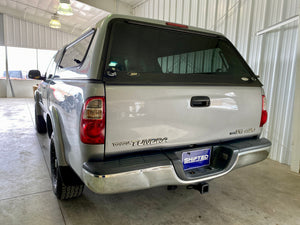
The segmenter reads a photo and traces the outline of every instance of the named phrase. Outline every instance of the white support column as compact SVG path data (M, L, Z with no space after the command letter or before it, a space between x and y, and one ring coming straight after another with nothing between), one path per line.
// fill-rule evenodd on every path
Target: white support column
M298 22L298 35L297 40L296 61L295 70L296 74L295 91L294 103L293 116L292 140L291 164L291 170L294 172L300 173L300 22ZM300 15L300 8L298 8L298 11Z
M0 45L1 47L4 46L5 42L4 44L4 29L3 14L0 13ZM6 97L7 96L6 83L6 79L0 79L0 98ZM0 73L4 73L3 72L3 70L0 70ZM2 57L0 60L4 60ZM0 69L4 69L6 68L2 68ZM2 74L0 74L1 77ZM5 56L4 57L5 59Z
M13 89L12 83L9 76L8 60L7 46L5 46L5 57L6 73L6 92L7 90L6 94L7 93L6 97L11 98L11 97L15 97Z

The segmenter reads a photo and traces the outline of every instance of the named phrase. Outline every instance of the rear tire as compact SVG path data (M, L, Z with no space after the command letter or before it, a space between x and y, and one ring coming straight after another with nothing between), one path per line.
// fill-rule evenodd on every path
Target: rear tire
M50 145L50 156L51 172L52 188L54 193L58 199L63 200L74 198L81 196L82 193L84 189L84 185L83 183L74 171L68 166L59 166L58 159L57 159L55 150L54 141L53 135L52 134Z
M37 110L37 106L35 106L35 120L36 128L37 132L43 134L47 132L47 128L46 123L42 115L38 115Z

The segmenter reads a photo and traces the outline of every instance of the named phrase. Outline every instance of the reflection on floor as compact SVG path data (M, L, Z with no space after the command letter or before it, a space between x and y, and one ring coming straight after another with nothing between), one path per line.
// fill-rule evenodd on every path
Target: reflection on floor
M180 186L177 190L167 191L165 186L147 190L115 195L96 195L86 188L81 198L68 201L57 201L52 192L48 166L49 160L49 141L46 135L38 135L35 130L33 117L34 109L34 103L32 99L0 99L0 219L0 225L15 224L36 224L40 225L55 224L170 224L277 224L300 224L300 175L290 172L288 166L280 164L271 160L267 160L259 164L240 169L232 172L228 175L210 182L210 194L202 195L195 191L189 190Z

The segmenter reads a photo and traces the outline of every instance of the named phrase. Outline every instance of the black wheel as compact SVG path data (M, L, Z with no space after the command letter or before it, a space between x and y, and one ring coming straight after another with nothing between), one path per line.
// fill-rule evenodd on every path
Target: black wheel
M47 128L46 123L42 115L38 115L37 108L37 106L35 106L35 120L36 128L37 132L43 134L47 132Z
M53 134L51 138L50 149L50 154L51 172L52 188L54 193L58 199L63 200L74 198L81 196L82 193L84 188L84 184L83 183L74 171L68 166L59 166L55 151L54 141L53 138Z

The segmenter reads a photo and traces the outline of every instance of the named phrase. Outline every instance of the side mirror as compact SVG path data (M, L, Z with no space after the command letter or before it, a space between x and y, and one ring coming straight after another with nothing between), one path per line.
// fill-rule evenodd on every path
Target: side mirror
M30 70L28 73L28 77L32 79L43 80L44 80L44 77L42 77L40 71L38 70Z

